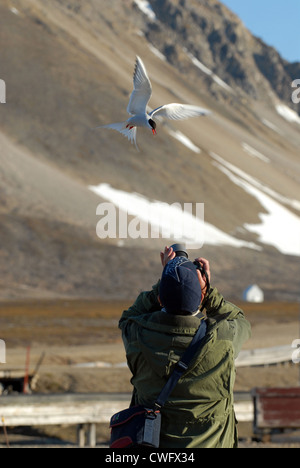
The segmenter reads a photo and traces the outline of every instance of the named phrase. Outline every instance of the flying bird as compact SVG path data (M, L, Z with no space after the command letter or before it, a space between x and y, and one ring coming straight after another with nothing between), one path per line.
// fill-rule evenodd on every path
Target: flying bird
M200 107L192 105L174 103L162 105L148 113L147 106L152 94L152 86L145 67L140 57L137 55L133 77L133 83L134 87L127 108L127 112L132 116L127 120L122 122L103 125L95 128L107 128L116 130L128 138L128 140L135 144L137 149L136 136L138 127L144 127L152 130L153 135L157 135L156 126L155 117L164 117L173 120L183 120L192 117L202 116L210 114L210 111Z

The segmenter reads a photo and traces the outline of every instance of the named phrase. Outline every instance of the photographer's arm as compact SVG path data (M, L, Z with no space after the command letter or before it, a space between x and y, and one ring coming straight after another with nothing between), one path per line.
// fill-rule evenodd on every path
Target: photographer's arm
M133 305L129 309L124 311L119 322L119 328L123 329L128 322L128 320L132 319L140 315L160 310L162 306L159 301L159 290L160 280L153 286L151 291L147 291L140 293ZM166 246L164 251L160 252L160 257L163 269L167 263L175 257L175 253L171 247Z
M128 320L143 314L149 313L162 309L158 299L159 289L160 280L153 286L151 291L147 291L140 293L133 305L129 309L124 311L119 322L119 328L121 328Z
M208 280L208 285L207 280L204 274L201 274L198 269L197 272L202 291L202 305L206 310L207 316L215 318L217 320L221 318L224 319L224 318L228 319L235 318L239 313L243 313L239 308L232 304L224 300L223 296L218 292L216 288L210 287L211 277L210 266L209 261L204 258L200 257L194 260L200 263L203 269L206 273Z
M204 301L204 306L206 310L206 314L208 318L212 318L218 322L223 321L222 327L219 330L219 334L224 339L229 339L233 344L235 358L237 357L242 347L243 343L249 339L251 335L251 328L250 324L246 319L242 310L235 305L225 300L216 288L211 288Z
M224 321L222 328L222 332L223 338L231 340L233 344L235 358L238 355L244 342L251 336L251 327L249 322L245 318L243 311L235 305L225 300L216 288L209 287L207 291L205 278L202 277L198 271L199 279L203 293L202 305L206 311L207 317L218 321ZM211 276L209 262L203 258L197 259L206 271L210 283Z

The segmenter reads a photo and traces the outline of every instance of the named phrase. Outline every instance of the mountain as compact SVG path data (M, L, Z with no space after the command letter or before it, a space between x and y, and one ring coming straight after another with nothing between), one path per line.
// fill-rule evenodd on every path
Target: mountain
M191 256L200 254L210 259L214 284L230 299L239 299L248 284L257 283L264 291L266 299L295 300L299 298L299 178L299 105L292 102L292 81L298 77L299 64L288 64L276 51L251 34L237 16L216 0L111 0L107 2L96 0L15 0L13 8L10 0L2 0L0 7L1 26L0 33L1 52L0 77L6 84L6 104L0 104L0 175L0 298L4 300L17 298L96 297L107 299L132 299L139 290L150 287L160 275L159 250L173 239L98 238L96 229L101 218L96 212L98 204L110 202L117 208L123 206L133 211L126 223L135 222L140 201L145 224L156 201L172 204L204 204L206 238L201 250L191 251ZM211 110L210 116L180 122L157 121L157 137L144 130L138 130L139 153L121 134L105 129L94 129L98 125L125 120L136 54L142 57L152 82L153 94L149 105L153 108L167 102L180 102L198 105Z
M275 49L267 45L261 40L253 36L245 27L240 19L217 0L198 1L176 0L150 0L158 21L151 22L146 36L161 52L165 54L168 60L179 69L192 74L196 72L195 67L187 53L181 51L184 49L228 84L234 88L235 93L270 102L270 93L287 102L292 109L299 110L291 101L290 83L299 76L299 63L289 63L283 59ZM212 80L208 81L212 96L216 95L220 99L222 93L226 99L225 91Z

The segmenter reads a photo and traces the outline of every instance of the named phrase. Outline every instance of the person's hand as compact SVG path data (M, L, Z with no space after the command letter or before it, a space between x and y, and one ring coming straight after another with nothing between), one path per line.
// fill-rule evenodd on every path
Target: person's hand
M206 277L205 275L201 275L201 271L197 270L198 278L201 286L202 296L201 300L202 302L207 292L207 286L208 286ZM211 277L209 261L204 258L200 257L195 259L195 261L198 261L206 272L209 282L210 284L211 278Z
M161 264L162 262L163 269L169 261L175 258L176 254L173 250L173 248L171 247L166 246L164 250L165 251L160 252Z

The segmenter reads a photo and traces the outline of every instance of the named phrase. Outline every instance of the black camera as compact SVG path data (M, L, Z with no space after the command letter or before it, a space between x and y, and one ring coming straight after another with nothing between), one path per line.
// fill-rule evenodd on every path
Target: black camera
M187 252L184 244L182 244L176 243L178 244L173 244L171 247L177 256L181 256L187 258L188 258L188 254Z
M176 256L180 256L184 257L188 259L188 254L187 252L184 244L174 244L170 247L172 247L174 252L175 252ZM202 276L206 274L205 270L198 260L193 262L193 263L200 272Z
M204 268L200 263L199 261L194 261L193 263L200 272L202 276L207 274L206 273L206 272Z

